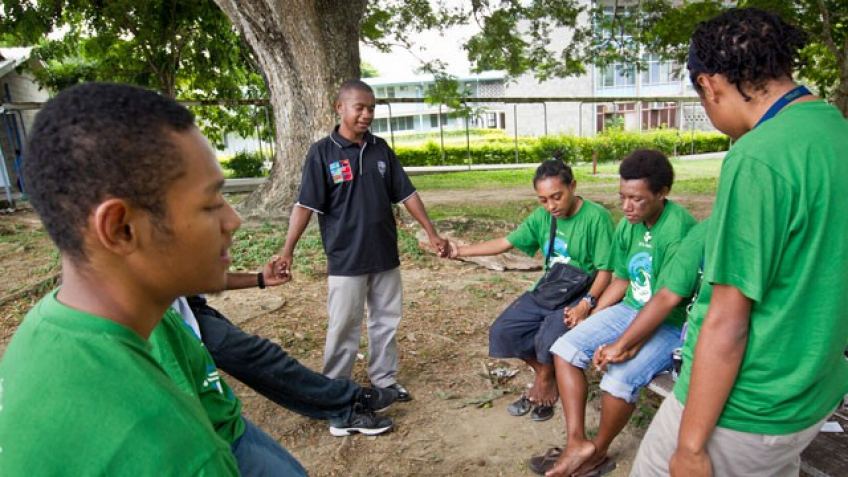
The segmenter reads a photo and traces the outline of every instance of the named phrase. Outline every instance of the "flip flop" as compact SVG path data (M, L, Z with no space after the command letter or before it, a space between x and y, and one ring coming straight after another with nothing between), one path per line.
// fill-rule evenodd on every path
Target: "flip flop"
M531 420L539 422L546 421L550 419L554 416L554 407L549 405L538 405L533 408L531 415Z
M599 477L604 475L610 472L616 468L616 464L614 460L613 460L608 457L606 457L593 468L581 473L577 473L573 474L573 477Z
M530 412L533 406L531 401L526 395L522 395L519 399L512 403L507 406L507 410L510 415L518 417L523 416L529 412Z
M528 466L532 472L538 475L545 475L545 473L553 467L562 452L562 448L558 447L552 447L547 450L544 455L531 457L528 462Z

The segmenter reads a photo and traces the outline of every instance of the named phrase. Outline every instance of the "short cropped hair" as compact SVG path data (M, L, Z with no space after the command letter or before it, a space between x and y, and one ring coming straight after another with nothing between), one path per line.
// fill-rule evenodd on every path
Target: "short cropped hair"
M573 182L574 178L571 167L565 163L564 161L555 154L555 158L543 161L537 168L533 180L533 186L535 187L539 181L552 177L557 177L561 180L563 185L568 186Z
M620 177L625 180L634 180L643 179L647 182L652 193L657 194L666 186L670 192L674 179L674 170L668 158L660 151L648 149L641 149L633 152L622 160L619 169Z
M752 99L742 87L762 90L767 81L784 77L792 77L793 70L803 64L799 53L807 43L807 33L787 23L776 14L754 8L732 9L698 25L692 36L690 45L689 72L694 88L701 94L701 88L697 83L697 75L702 74L722 74L734 85L746 101Z
M24 157L23 174L30 201L40 217L49 235L58 248L73 259L84 261L83 233L88 218L98 204L108 198L121 198L161 219L165 217L164 193L174 181L184 174L185 168L167 132L185 132L194 125L194 115L174 101L154 92L133 86L104 83L87 83L67 89L48 101L35 118Z
M364 82L358 79L350 79L343 82L339 88L337 96L337 101L341 98L345 92L356 90L368 93L374 96L374 92L371 86Z

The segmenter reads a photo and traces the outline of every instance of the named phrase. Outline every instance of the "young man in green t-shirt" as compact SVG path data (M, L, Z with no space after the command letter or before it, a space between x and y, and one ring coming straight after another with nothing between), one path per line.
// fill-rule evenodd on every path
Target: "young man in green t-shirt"
M131 86L92 83L66 89L48 102L35 118L22 171L31 202L62 257L62 286L42 299L24 319L0 361L0 475L238 475L238 470L228 444L216 434L198 400L184 394L153 359L146 340L177 296L223 289L230 260L227 249L241 221L222 196L223 175L210 146L194 124L192 114L172 100L155 93Z
M771 13L753 9L733 9L697 26L691 41L688 67L693 83L714 126L736 139L724 162L706 239L704 276L699 297L690 315L682 371L673 394L663 402L644 438L633 467L633 475L670 475L681 476L728 475L798 476L801 453L848 391L848 364L843 354L848 336L848 296L843 289L848 279L848 241L843 239L848 226L848 123L837 109L816 98L792 81L793 69L806 42L805 34Z
M200 401L218 435L229 444L237 462L240 473L246 476L274 475L305 476L306 472L299 462L272 438L242 415L241 401L233 392L219 372L211 356L191 327L175 309L170 308L150 336L151 354L183 392Z
M604 463L607 447L626 424L634 408L639 392L655 375L671 367L671 351L680 344L680 328L685 318L684 306L674 307L646 334L640 351L631 359L609 367L600 384L602 409L600 429L595 439L587 439L585 431L585 410L588 384L584 374L598 348L617 340L634 321L640 311L658 290L657 281L664 273L681 241L696 222L686 209L667 199L673 183L673 168L665 155L655 150L637 150L624 159L620 166L620 193L624 215L616 230L612 248L614 275L612 282L599 299L597 310L593 315L557 340L550 349L554 357L557 381L566 418L568 442L549 475L569 476L578 471L588 471Z
M602 206L576 195L576 185L571 168L559 159L544 161L537 169L533 183L540 205L509 236L477 244L459 246L452 242L450 249L452 258L490 255L506 252L514 247L531 256L541 250L547 257L550 241L551 221L555 219L557 224L549 264L560 262L569 264L595 277L588 291L574 301L556 309L537 303L531 291L526 292L513 302L492 324L489 335L489 355L500 358L520 358L534 369L535 380L527 395L507 407L511 415L521 416L532 410L531 419L538 421L551 419L557 396L552 359L549 350L554 341L569 329L585 319L610 280L610 249L613 225L610 213Z

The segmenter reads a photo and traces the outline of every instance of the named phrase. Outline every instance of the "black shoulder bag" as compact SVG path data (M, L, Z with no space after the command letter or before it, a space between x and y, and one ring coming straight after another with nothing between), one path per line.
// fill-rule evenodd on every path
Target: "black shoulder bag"
M544 264L547 269L545 274L531 293L534 299L538 305L552 310L561 308L577 299L581 295L585 294L593 281L593 277L577 267L569 264L556 263L549 267L550 258L553 252L557 225L557 217L551 216L550 238Z

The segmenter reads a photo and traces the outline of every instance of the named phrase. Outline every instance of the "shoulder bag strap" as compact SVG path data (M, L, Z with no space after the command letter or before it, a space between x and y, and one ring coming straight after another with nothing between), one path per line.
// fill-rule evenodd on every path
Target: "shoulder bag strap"
M557 218L551 214L551 222L548 249L546 254L544 266L547 271L550 258L552 254L555 240L555 235L557 227Z

